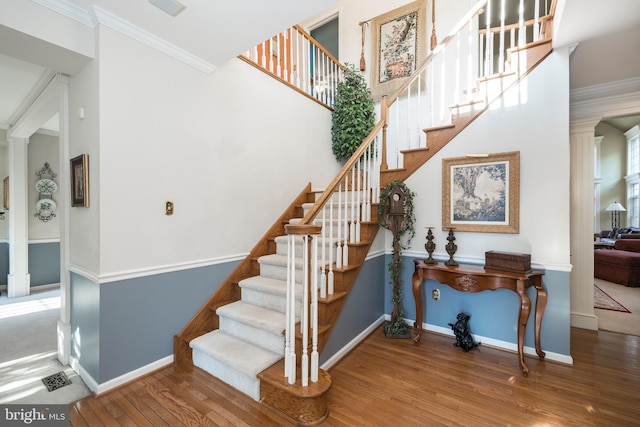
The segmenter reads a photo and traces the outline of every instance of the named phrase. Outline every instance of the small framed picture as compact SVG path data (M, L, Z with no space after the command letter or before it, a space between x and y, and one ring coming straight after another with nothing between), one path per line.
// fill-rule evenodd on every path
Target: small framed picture
M88 154L82 154L70 160L71 172L71 207L89 207L89 159Z
M4 179L3 184L3 205L5 210L9 210L9 178L8 176Z

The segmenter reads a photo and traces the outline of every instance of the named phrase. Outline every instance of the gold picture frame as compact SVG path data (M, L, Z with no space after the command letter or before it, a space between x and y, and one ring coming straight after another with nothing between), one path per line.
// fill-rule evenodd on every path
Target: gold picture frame
M447 159L443 159L442 172L443 176L442 213L443 229L453 228L457 231L505 233L519 234L519 186L520 182L519 151L482 155L472 155Z
M89 207L89 158L88 154L82 154L70 160L71 178L71 207Z
M371 24L372 65L370 79L370 86L373 99L377 101L384 95L390 95L400 88L426 56L426 0L418 0L379 16L372 19Z
M5 179L4 177L3 186L3 206L5 210L9 210L9 179L8 175Z

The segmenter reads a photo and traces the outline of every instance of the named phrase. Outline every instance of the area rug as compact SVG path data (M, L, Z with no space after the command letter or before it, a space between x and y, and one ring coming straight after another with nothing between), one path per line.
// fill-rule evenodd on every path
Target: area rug
M595 284L594 285L594 308L601 309L630 313L628 309L621 304L610 296Z

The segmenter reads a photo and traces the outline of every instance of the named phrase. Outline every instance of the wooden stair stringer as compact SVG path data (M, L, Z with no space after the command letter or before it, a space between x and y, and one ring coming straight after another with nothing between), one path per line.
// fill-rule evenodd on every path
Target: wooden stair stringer
M201 307L185 326L174 338L174 363L181 363L192 364L191 349L188 343L195 338L218 328L218 321L215 309L221 306L240 300L240 290L238 283L242 280L259 274L259 266L256 260L261 256L275 253L273 241L277 237L285 234L284 226L289 220L300 216L300 207L304 203L312 201L313 193L310 182L296 197L258 242L246 257L230 274L225 280Z
M518 84L538 65L552 52L552 46L551 39L544 39L510 51L517 68L516 72L518 76L512 83L506 86L482 108L465 113L453 114L451 124L430 129L423 129L427 135L427 147L405 150L400 150L403 154L403 168L381 170L381 188L396 180L403 181L409 177L459 134L471 123L490 107L492 103L503 97L506 92L514 86Z
M381 170L381 189L390 183L396 181L404 181L415 172L453 139L477 117L487 108L483 109L469 114L460 114L453 117L451 125L430 129L425 129L428 147L406 150L402 150L404 163L404 168Z

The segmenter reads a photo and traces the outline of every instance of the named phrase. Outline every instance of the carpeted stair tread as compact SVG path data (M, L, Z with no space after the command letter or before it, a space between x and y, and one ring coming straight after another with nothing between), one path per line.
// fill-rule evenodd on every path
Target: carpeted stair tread
M219 316L224 317L276 334L280 334L285 330L286 315L283 313L240 301L235 302L218 308L216 312Z
M256 377L258 373L272 365L283 357L278 354L233 336L227 334L220 330L216 330L199 337L190 342L190 347L196 351L200 351L232 368L252 377Z
M243 289L249 289L280 296L286 299L286 281L278 279L260 276L254 276L241 280L238 285ZM296 295L301 299L302 291L302 287L298 284L296 287Z
M284 267L287 268L287 256L278 254L270 254L259 257L258 261L261 265L265 264ZM296 258L296 268L302 269L303 263L301 258Z

